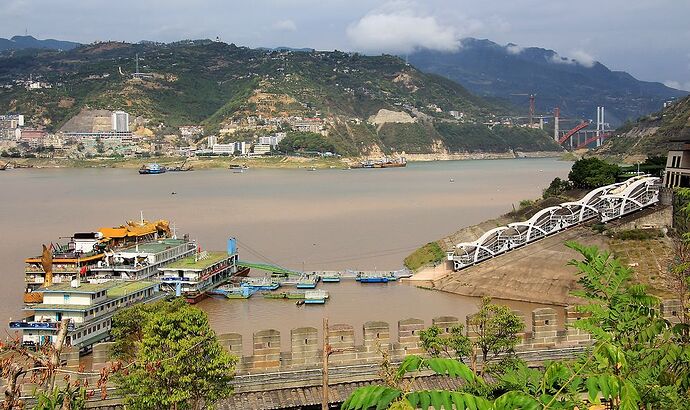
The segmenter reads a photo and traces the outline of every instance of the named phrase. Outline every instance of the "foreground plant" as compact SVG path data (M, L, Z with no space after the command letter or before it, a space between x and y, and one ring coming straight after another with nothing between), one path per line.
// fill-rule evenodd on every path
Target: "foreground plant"
M582 289L574 293L588 302L577 309L587 316L576 322L575 327L589 332L598 340L588 352L575 360L546 363L542 369L530 369L523 365L508 368L494 379L488 380L466 365L453 358L424 358L416 356L408 356L399 367L397 375L399 381L391 385L365 387L356 390L342 406L342 410L377 409L425 409L432 407L437 410L576 409L606 401L609 408L622 410L645 409L689 409L690 367L689 328L684 324L671 324L659 314L660 299L646 293L645 286L630 284L631 271L608 253L599 251L596 247L586 247L576 243L567 243L568 247L578 251L584 259L569 262L578 268L578 281ZM410 391L402 381L407 373L415 373L422 370L430 370L436 374L461 379L463 387L457 391L439 390Z
M113 334L116 339L115 357L130 362L117 376L116 381L125 396L129 409L191 409L210 408L218 400L232 394L230 382L233 377L236 358L225 351L210 328L206 314L198 308L193 307L178 299L172 303L160 302L149 305L137 305L116 315L113 322Z

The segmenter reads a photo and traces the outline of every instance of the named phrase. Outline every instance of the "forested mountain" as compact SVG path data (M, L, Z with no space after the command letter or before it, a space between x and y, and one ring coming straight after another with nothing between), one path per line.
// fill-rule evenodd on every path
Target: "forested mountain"
M588 119L596 117L596 106L605 106L608 120L614 128L624 122L660 110L666 100L684 96L689 93L670 88L660 83L639 81L626 72L610 70L600 63L593 61L578 61L562 57L554 51L536 47L522 48L511 44L503 46L487 40L469 38L462 40L462 46L457 52L449 53L430 51L420 51L409 55L409 62L423 71L442 75L460 83L470 91L484 97L501 98L527 111L529 103L527 94L536 94L536 107L538 112L551 113L557 105L564 116Z

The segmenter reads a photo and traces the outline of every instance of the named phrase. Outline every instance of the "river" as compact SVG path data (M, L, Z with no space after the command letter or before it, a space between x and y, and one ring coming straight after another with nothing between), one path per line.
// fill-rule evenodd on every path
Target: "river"
M113 169L18 169L0 173L0 276L0 319L22 318L23 258L40 254L40 245L69 236L76 231L90 231L102 226L114 226L144 214L145 219L168 219L174 223L178 234L189 233L205 249L224 250L227 236L238 237L240 257L246 260L276 263L296 270L373 269L401 269L403 258L420 245L444 236L460 228L504 213L521 200L537 197L553 178L566 176L572 163L549 159L442 161L409 164L402 169L346 170L334 169L318 171L251 169L241 175L224 169L140 176L135 170ZM246 351L253 331L272 328L282 331L284 347L289 341L289 329L308 325L320 328L321 318L327 315L331 323L350 323L361 333L361 325L368 320L385 320L394 327L398 320L413 317L429 321L432 317L444 315L463 317L476 309L477 300L416 288L406 284L364 285L351 282L324 286L331 294L331 300L324 306L298 307L288 301L253 298L245 301L208 299L198 305L209 313L211 324L218 333L235 332L244 334ZM514 308L527 311L536 305L511 303Z

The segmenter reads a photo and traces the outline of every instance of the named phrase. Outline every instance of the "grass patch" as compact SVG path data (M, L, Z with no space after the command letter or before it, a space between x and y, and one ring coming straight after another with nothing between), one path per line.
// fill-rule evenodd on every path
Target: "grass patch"
M663 233L658 229L633 229L617 232L613 235L615 239L624 240L648 240L663 237Z
M437 242L431 242L416 250L416 251L404 259L404 263L407 268L413 271L417 270L424 266L441 262L446 256L446 254Z

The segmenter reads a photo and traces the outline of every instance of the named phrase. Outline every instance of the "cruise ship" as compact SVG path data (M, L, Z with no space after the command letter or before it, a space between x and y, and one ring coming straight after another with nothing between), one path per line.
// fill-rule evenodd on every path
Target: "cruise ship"
M43 297L42 288L54 284L68 283L77 275L84 280L93 275L92 269L102 266L107 253L141 242L170 237L169 221L162 220L151 222L142 219L141 221L129 221L124 225L112 228L106 227L93 232L87 232L75 233L66 244L57 244L43 245L43 250L41 255L25 259L25 278L26 288L24 296L24 303L41 303Z
M230 278L238 273L237 261L238 257L235 237L228 239L227 251L219 252L202 251L198 247L196 253L165 266L159 268L161 285L163 289L176 296L182 296L190 303L196 303L205 297L207 291L214 289L228 282Z
M157 283L150 281L139 281L133 282L113 281L102 283L81 283L78 278L68 283L55 284L43 290L43 302L29 306L24 309L34 314L21 321L9 322L10 329L23 331L22 342L27 346L40 346L47 343L54 343L57 335L59 323L64 319L69 319L66 343L71 346L77 347L83 352L89 351L94 343L109 339L113 315L119 309L139 303L153 301L164 297L165 293L161 292Z
M236 238L229 238L226 252L204 252L186 235L180 240L174 235L168 238L167 221L151 231L149 223L116 228L102 229L89 235L76 233L67 248L72 253L68 256L45 246L41 257L26 259L31 268L25 272L29 286L27 292L30 296L41 295L26 304L24 310L32 314L22 320L10 322L10 329L21 331L23 343L28 346L38 346L55 341L60 321L68 319L68 344L79 348L81 352L88 352L93 344L110 338L111 319L117 310L131 305L153 301L169 295L182 296L192 304L202 299L208 291L229 281L233 275L247 274L248 268L239 269Z
M91 268L91 272L95 281L121 280L130 281L142 280L158 276L160 266L161 267L193 254L198 247L185 236L184 239L168 238L138 243L122 249L116 252L106 252L102 261L95 267Z

